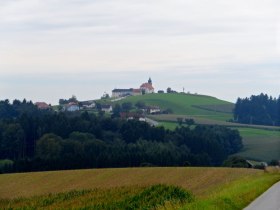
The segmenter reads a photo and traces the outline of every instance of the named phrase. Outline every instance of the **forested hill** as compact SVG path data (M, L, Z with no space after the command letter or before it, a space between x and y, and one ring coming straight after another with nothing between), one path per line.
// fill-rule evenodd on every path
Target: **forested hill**
M185 127L178 128L174 131L166 130L162 127L151 127L147 123L134 120L122 120L118 118L113 118L102 115L96 115L85 112L81 113L53 112L42 112L36 109L33 104L29 102L32 112L19 111L14 115L10 117L6 116L0 120L0 159L5 160L0 164L2 172L7 171L27 171L84 168L101 167L121 167L151 165L161 166L204 165L220 165L229 155L238 152L242 147L242 142L238 131L223 127L217 126L196 126L195 128ZM7 101L3 103L12 110L23 110L20 108L26 106L26 101L10 105Z
M279 126L280 124L280 95L278 99L277 99L270 96L270 97L266 94L262 94L258 95L253 95L249 98L243 98L245 99L238 98L234 111L234 118L236 122L248 124L266 125Z

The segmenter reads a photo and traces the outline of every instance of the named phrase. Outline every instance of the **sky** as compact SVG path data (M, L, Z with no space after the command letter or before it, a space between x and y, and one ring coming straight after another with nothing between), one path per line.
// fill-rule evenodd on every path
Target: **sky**
M237 0L233 1L217 0L76 0L0 0L0 100L7 99L21 99L25 98L34 102L43 101L57 105L59 98L68 98L74 95L80 100L95 99L100 98L104 92L111 94L111 90L115 88L137 88L151 76L155 90L164 90L168 87L178 91L184 90L193 93L208 95L233 102L239 97L245 97L263 92L276 97L280 95L280 0Z

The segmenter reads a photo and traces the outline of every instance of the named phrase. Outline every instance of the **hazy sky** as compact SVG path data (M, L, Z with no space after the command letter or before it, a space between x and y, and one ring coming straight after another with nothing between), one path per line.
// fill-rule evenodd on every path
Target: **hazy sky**
M35 101L45 101L49 103L58 103L58 98L69 98L73 93L80 100L99 98L105 91L111 93L112 88L124 88L137 87L151 76L156 90L165 89L169 86L179 91L184 89L193 93L207 94L231 101L235 101L238 96L244 97L263 92L276 97L280 94L280 0L237 0L233 1L217 0L64 0L0 0L0 99L26 98Z

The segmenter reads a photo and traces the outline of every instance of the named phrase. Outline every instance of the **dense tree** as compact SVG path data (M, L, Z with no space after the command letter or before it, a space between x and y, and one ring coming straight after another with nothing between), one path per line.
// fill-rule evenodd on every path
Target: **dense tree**
M54 134L46 134L38 140L36 146L36 156L41 159L44 160L56 160L60 157L60 153L62 149L61 142L62 144L62 138Z
M16 160L23 157L24 155L24 141L25 137L24 136L24 132L20 124L16 123L6 124L5 126L2 133L1 138L1 152L3 153L0 155L5 157L3 158L7 158L11 159Z
M102 116L98 116L86 112L80 113L65 113L45 112L37 110L31 103L26 101L22 102L16 101L12 104L5 100L2 105L9 107L8 110L15 110L16 115L2 115L0 118L0 159L9 159L13 161L13 167L8 166L10 171L26 171L49 170L82 168L101 167L133 167L145 165L170 166L177 166L190 165L194 166L211 165L221 165L224 160L231 154L235 153L242 148L242 140L238 131L219 126L183 126L179 127L173 131L167 130L162 127L153 127L146 123L135 120L123 120L119 118L114 118ZM29 106L30 109L23 112L21 106Z
M240 123L252 124L267 125L275 126L276 125L280 126L280 96L278 99L270 97L266 94L261 93L260 95L253 95L249 98L245 98L245 99L238 98L235 106L234 113L234 120Z

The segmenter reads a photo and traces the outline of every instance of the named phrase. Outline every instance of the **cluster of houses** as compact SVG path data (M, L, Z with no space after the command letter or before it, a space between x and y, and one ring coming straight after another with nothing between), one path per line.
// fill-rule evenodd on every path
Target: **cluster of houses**
M67 104L63 105L62 110L63 111L67 111L72 112L82 110L90 110L95 108L96 106L96 105L95 101L91 100L91 101L75 102L71 102Z
M70 102L66 104L63 104L61 108L61 111L65 111L72 112L83 110L91 110L96 109L96 105L95 101L91 100L90 101L74 102ZM47 110L51 109L51 106L44 102L38 102L34 104L36 105L38 109L43 110ZM112 105L108 105L105 104L101 105L100 110L105 112L108 113L112 112L113 108L112 109Z
M112 98L116 99L117 100L127 96L134 96L154 93L154 89L151 78L149 78L148 82L144 83L138 88L120 89L116 89L112 90ZM61 104L61 108L60 111L64 111L73 112L81 110L92 110L97 108L96 105L95 101L92 100L88 101L84 101L78 102L77 100L67 101L66 99L67 103L63 104ZM153 114L160 113L161 109L157 106L149 106L144 109L143 108L143 113ZM102 104L98 109L104 112L109 113L113 111L113 109L112 105L108 104ZM51 106L44 102L38 102L34 104L39 108L37 109L46 110L51 109Z
M147 83L143 83L140 87L141 88L137 88L121 89L116 89L112 90L112 98L119 98L129 96L135 96L139 95L148 94L154 93L154 87L153 87L151 78L150 77Z

